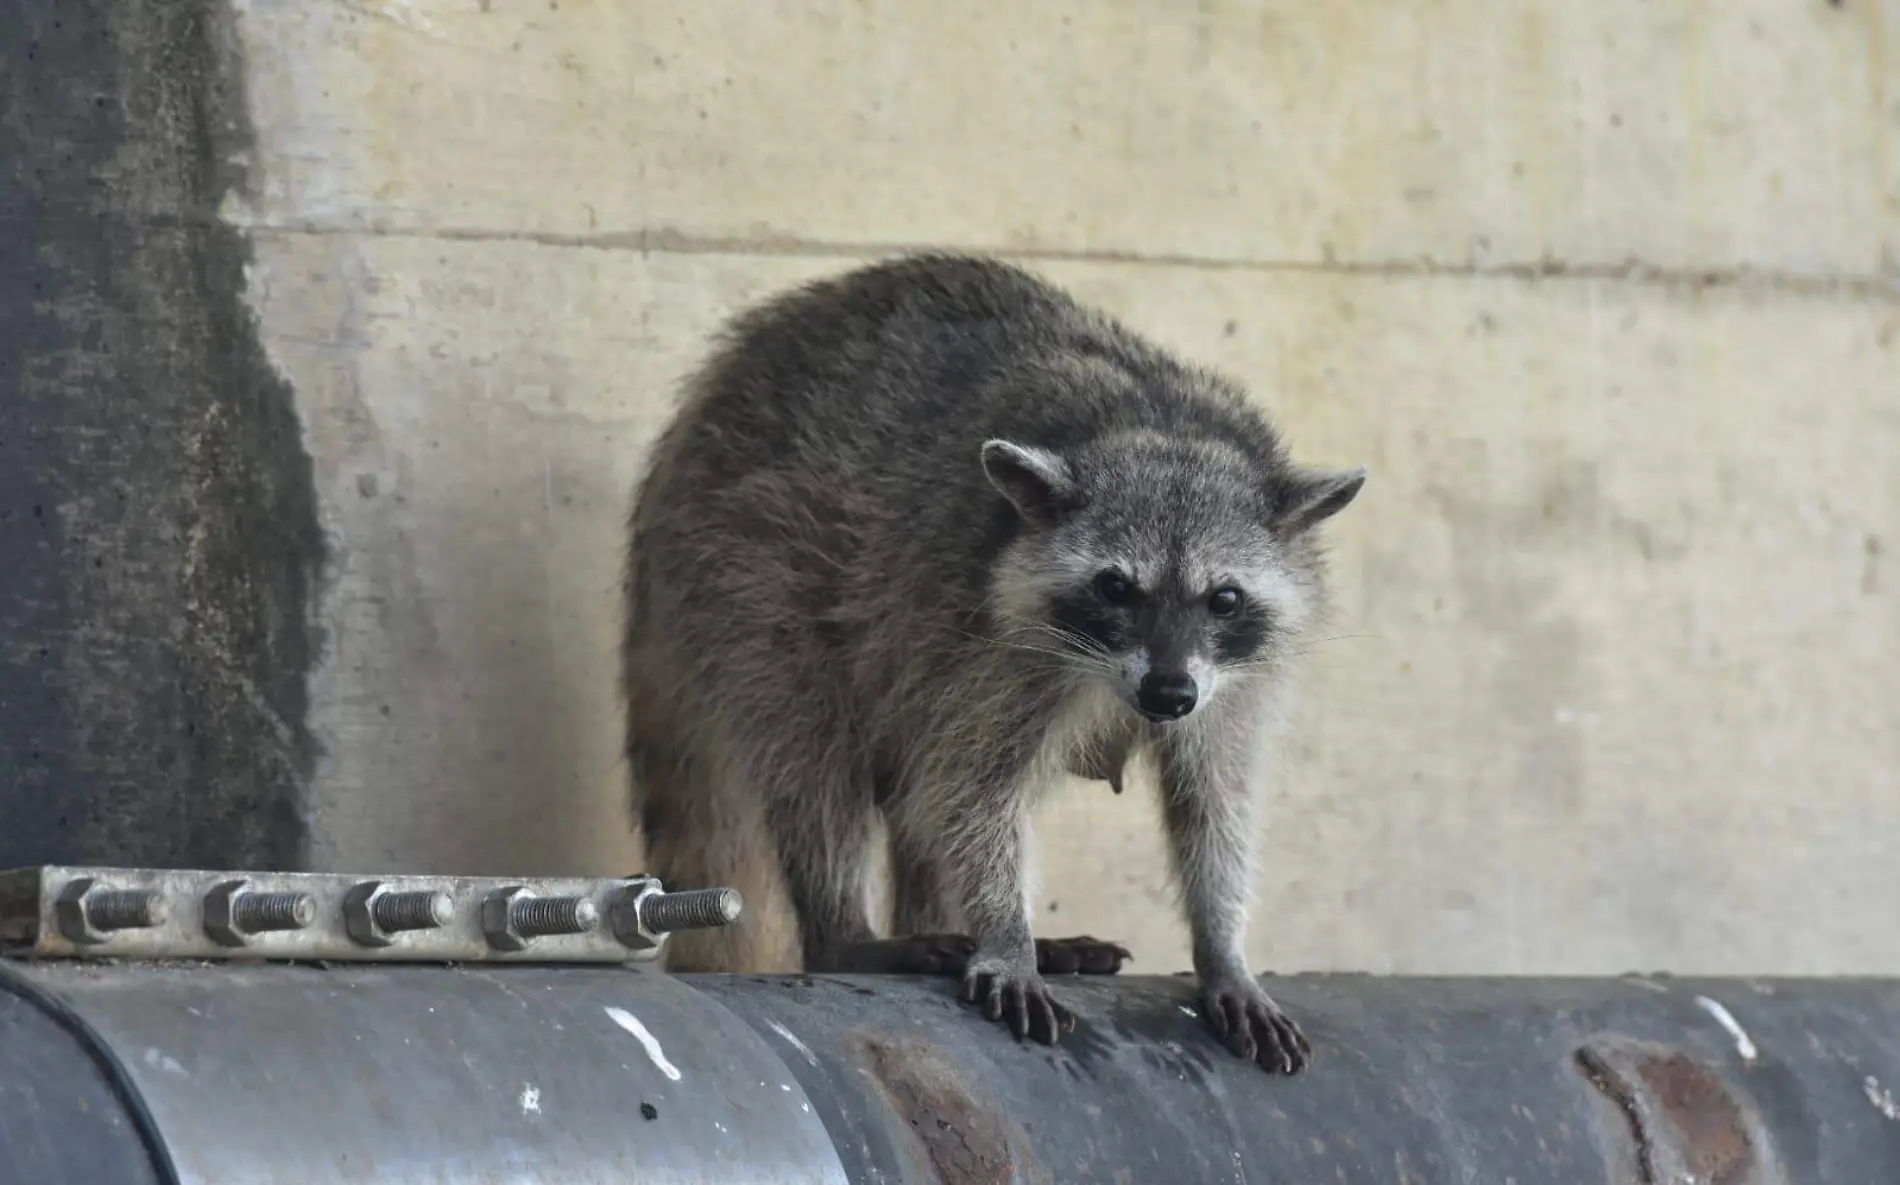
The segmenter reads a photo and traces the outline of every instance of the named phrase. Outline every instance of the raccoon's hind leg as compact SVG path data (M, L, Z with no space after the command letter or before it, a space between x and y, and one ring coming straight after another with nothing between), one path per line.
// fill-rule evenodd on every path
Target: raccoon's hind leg
M773 825L782 852L819 854L809 863L786 859L785 872L802 920L807 972L878 974L961 975L976 946L967 936L955 932L957 916L947 897L939 868L924 858L924 848L899 838L903 833L888 816L898 937L881 939L872 933L864 906L863 888L872 805L887 806L892 786L888 775L873 774L863 782L867 792L834 801L817 786L782 789L778 797L786 804ZM841 773L830 786L857 786L857 780Z
M1132 960L1132 953L1120 944L1085 935L1067 938L1036 940L1038 971L1045 975L1085 974L1090 975L1113 975L1119 973L1123 963Z
M1073 1027L1073 1015L1053 997L1037 968L1037 949L1029 925L1025 855L1026 811L1038 788L1031 782L1040 772L1023 767L1018 745L972 746L946 744L927 758L930 784L891 802L894 832L909 832L937 853L944 882L970 928L975 947L962 971L960 998L979 1005L987 1019L1002 1021L1017 1035L1053 1045L1061 1030Z
M961 975L977 945L963 930L961 914L949 895L949 880L940 855L943 840L919 833L921 828L901 811L886 810L893 888L893 936L885 944L889 949L888 970L900 973ZM1131 955L1123 946L1086 936L1035 940L1038 972L1047 975L1076 974L1115 974Z
M892 930L894 937L956 933L964 928L960 911L950 896L948 882L938 850L942 844L923 834L903 812L887 809L883 810L888 838L892 887Z
M878 776L875 797L886 821L892 882L892 937L856 943L836 956L834 970L875 974L961 975L976 947L961 930L959 915L948 897L941 871L926 845L902 829L902 817L894 817L889 807L893 788L889 775Z
M852 970L848 952L875 939L865 898L867 860L874 811L870 785L838 751L842 746L825 742L836 735L821 719L795 718L756 717L752 728L730 730L723 764L733 784L745 786L746 796L758 802L797 920L804 971L810 973Z

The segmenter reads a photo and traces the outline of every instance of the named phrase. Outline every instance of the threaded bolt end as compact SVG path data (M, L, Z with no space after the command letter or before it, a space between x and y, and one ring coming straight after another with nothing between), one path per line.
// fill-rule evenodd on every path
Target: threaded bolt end
M87 919L94 928L101 931L148 928L162 924L169 915L162 894L156 890L95 890L83 898Z
M511 920L517 933L524 937L584 933L593 930L598 923L599 913L592 901L584 897L570 896L539 898L517 897L510 905Z
M381 929L390 933L438 928L447 924L453 917L453 904L448 894L439 890L386 893L375 898L372 908L375 924Z
M657 934L677 931L725 926L738 919L743 909L742 897L736 890L729 888L713 888L670 893L651 894L640 901L640 919L647 929Z
M316 902L310 894L294 892L241 893L232 903L232 920L240 931L248 933L299 930L309 926L316 918Z

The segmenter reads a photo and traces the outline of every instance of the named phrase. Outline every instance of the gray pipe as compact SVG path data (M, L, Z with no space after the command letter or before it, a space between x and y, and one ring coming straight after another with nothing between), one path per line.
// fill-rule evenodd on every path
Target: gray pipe
M1128 978L1061 982L1080 1022L1056 1049L1018 1043L953 1000L949 982L890 978L674 977L635 967L0 963L0 1181L51 1185L356 1182L944 1182L1571 1182L1817 1185L1900 1181L1900 981L1453 980L1339 976L1278 980L1272 990L1308 1026L1321 1058L1304 1078L1273 1078L1229 1056L1203 1031L1190 979Z

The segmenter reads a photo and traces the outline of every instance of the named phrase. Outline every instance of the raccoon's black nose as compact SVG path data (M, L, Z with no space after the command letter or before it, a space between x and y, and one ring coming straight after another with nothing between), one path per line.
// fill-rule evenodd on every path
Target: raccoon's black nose
M1150 673L1143 678L1137 693L1137 704L1144 713L1158 719L1178 719L1192 712L1198 700L1198 691L1193 679L1184 674L1162 674Z

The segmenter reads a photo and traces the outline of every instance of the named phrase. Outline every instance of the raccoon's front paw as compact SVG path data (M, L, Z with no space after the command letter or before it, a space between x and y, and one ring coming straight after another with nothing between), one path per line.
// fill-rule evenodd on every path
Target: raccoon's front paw
M1132 960L1132 953L1121 945L1086 936L1072 938L1036 940L1037 970L1044 975L1072 974L1111 975L1118 973L1123 962Z
M1266 1071L1292 1075L1300 1073L1312 1059L1312 1047L1300 1028L1252 978L1238 976L1205 984L1204 999L1206 1019L1211 1029L1235 1055L1255 1062Z
M1031 1037L1044 1044L1055 1044L1061 1031L1074 1029L1074 1015L1052 997L1047 986L1034 969L1015 962L989 958L977 958L966 968L959 997L966 1003L981 1004L986 1019L1005 1022L1017 1038Z

